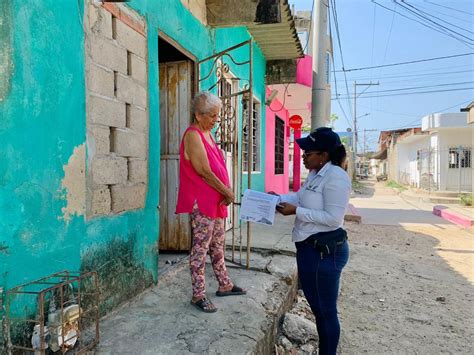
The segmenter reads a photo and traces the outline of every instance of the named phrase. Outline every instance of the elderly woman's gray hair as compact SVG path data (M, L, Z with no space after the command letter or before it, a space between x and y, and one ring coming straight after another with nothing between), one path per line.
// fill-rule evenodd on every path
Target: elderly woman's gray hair
M213 94L209 92L205 91L200 91L202 92L197 93L193 99L191 105L192 113L195 114L196 112L200 114L205 114L210 112L214 108L221 108L222 104L220 98Z

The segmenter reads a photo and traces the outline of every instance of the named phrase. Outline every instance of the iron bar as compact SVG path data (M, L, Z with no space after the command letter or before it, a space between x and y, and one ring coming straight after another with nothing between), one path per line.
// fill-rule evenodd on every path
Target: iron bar
M251 84L249 87L249 102L248 109L249 115L249 119L248 146L248 172L247 181L248 179L247 188L251 190L251 180L253 164L253 84L253 64L252 60L253 56L253 43L251 38L249 41L249 56L250 60L249 69L249 80ZM250 222L247 222L247 241L246 266L248 270L250 267L250 253L251 231Z
M252 94L253 78L253 42L251 38L203 59L196 63L197 78L196 83L199 90L199 84L215 74L216 80L210 83L208 90L212 90L217 87L219 96L223 103L216 134L216 140L221 148L225 151L225 160L232 159L232 186L237 200L231 206L230 211L232 242L231 260L236 263L236 244L239 244L238 249L240 266L244 268L243 253L243 239L242 222L238 217L242 197L243 187L244 156L242 150L243 142L247 143L251 151L245 150L250 157L250 173L253 163L252 142L248 143L249 137L243 137L241 134L243 130L239 131L240 117L246 122L247 115L252 122L253 107ZM230 70L229 64L239 66L246 66L250 69L248 78L234 77ZM249 47L247 60L237 61L231 52L248 44ZM249 268L250 238L250 227L247 225L247 268ZM208 61L210 70L201 75L201 65ZM248 111L239 116L236 109L245 105ZM242 96L242 103L233 101ZM235 228L239 228L238 235ZM254 134L250 130L249 135ZM246 130L250 129L247 124Z
M7 351L18 350L33 352L44 354L48 346L47 330L62 344L58 347L64 355L72 349L71 339L78 339L80 342L74 342L74 352L79 353L94 346L98 343L99 325L99 288L97 275L95 271L84 273L63 271L16 287L6 293L6 328ZM11 340L11 327L12 323L37 324L36 333L39 337L39 345L36 349L19 344L13 344ZM20 317L12 317L12 304L14 296L23 295L36 295L36 319ZM52 301L59 306L59 320L52 321L48 325L46 315L47 293L59 292L59 300L55 302L54 295L49 299L50 305ZM83 319L92 319L95 323L95 338L91 335L87 345L82 346L80 336L87 333L83 331ZM79 308L79 313L72 313L72 318L66 316L65 312L66 306L70 302ZM83 296L93 296L94 299L90 306L83 310ZM96 288L91 292L82 292L84 283L89 280L93 282L89 285ZM45 285L54 285L35 292L24 290L31 287L40 287ZM83 316L90 313L94 315L90 317ZM50 280L59 279L55 284ZM76 333L68 333L72 328ZM77 294L74 288L77 284Z
M214 54L203 59L198 62L198 64L200 64L214 58L222 56L222 54L230 52L247 44L251 42L251 39L244 41L238 44L228 48L220 52Z

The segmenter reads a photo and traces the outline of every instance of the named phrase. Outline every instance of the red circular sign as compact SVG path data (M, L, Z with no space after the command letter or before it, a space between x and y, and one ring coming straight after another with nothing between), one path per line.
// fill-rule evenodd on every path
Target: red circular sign
M299 115L292 115L289 119L289 124L291 128L296 129L300 129L303 123L303 120L301 116Z

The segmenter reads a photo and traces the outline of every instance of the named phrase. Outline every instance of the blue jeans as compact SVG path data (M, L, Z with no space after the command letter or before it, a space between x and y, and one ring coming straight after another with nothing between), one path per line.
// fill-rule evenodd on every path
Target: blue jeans
M297 263L300 282L306 298L315 316L317 329L319 337L319 355L336 354L337 347L340 335L340 326L337 311L337 300L339 288L339 283L341 272L348 260L349 256L349 248L347 240L343 245L337 247L333 254L323 255L311 245L303 242L296 242L297 256Z

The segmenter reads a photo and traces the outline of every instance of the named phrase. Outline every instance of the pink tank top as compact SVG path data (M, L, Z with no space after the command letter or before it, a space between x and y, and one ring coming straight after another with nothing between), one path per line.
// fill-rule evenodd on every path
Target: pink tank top
M192 166L191 161L185 159L184 148L184 138L188 131L193 130L198 132L204 145L211 170L219 180L229 187L229 180L224 158L222 153L212 138L213 145L209 144L201 131L198 128L190 126L185 132L181 141L180 148L179 183L176 213L191 213L195 202L196 202L201 213L212 218L222 218L227 217L227 206L219 204L224 198L224 196L206 183L197 173Z

